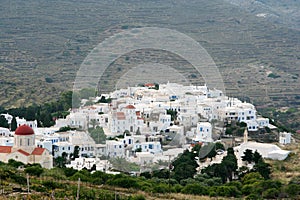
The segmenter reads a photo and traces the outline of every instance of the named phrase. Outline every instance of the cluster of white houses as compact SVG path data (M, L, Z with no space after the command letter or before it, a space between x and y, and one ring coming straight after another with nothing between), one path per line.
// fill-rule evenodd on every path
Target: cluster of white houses
M236 98L230 98L224 95L221 90L210 89L206 86L185 86L173 83L159 85L159 90L146 87L132 87L115 91L103 96L114 100L110 103L97 103L100 97L93 99L95 104L91 106L83 106L77 109L72 109L69 115L63 119L57 119L54 127L48 128L38 128L36 121L29 121L17 118L18 126L26 125L34 130L35 134L30 140L30 145L24 149L31 156L35 148L45 149L49 154L41 154L49 159L51 154L55 157L61 156L74 154L74 147L79 146L80 160L75 161L67 166L79 169L88 166L84 161L93 162L82 157L98 159L104 157L108 158L121 157L133 162L142 163L158 160L168 160L170 156L175 156L189 146L187 141L207 143L214 142L212 121L229 121L246 122L248 131L256 131L261 128L269 126L269 119L258 116L255 107L249 103L242 102ZM3 152L13 153L15 159L22 157L17 149L24 148L24 143L20 144L16 138L20 136L16 133L11 133L8 129L0 128L0 159L7 162ZM103 144L96 144L87 132L87 128L96 126L102 127L107 138L112 138L121 135L125 137L103 141ZM285 144L290 142L290 134L281 134L280 141ZM171 140L169 150L164 152L161 143L166 140ZM78 129L64 132L57 132L61 128L67 126ZM6 113L2 115L10 122L12 117ZM53 163L43 163L43 166L51 168ZM101 169L103 165L98 160L94 161ZM19 159L27 164L34 161L29 160ZM11 150L6 150L11 146Z

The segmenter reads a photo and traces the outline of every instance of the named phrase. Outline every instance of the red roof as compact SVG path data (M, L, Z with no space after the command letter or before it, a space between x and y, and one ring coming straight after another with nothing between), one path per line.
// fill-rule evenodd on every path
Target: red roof
M27 156L31 155L27 152L21 149L18 149L20 150L16 150L26 156Z
M12 147L10 146L0 146L0 153L11 153L11 151Z
M136 108L132 105L128 105L124 108L129 109L134 109Z
M126 118L124 112L117 112L116 115L117 115L117 119L120 120L125 120Z
M136 115L139 116L140 116L140 111L136 111Z
M36 147L31 154L34 155L42 155L45 150L45 148Z
M26 125L22 125L18 127L15 131L15 135L33 135L34 133L33 129L30 127Z
M145 83L145 87L155 87L155 84L151 83L147 83L146 85Z

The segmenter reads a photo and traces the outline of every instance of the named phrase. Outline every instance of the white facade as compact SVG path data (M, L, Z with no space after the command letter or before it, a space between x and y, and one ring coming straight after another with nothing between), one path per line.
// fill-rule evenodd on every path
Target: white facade
M0 137L0 146L13 146L14 145L14 141L13 137Z
M197 142L211 142L213 141L212 136L212 127L210 123L208 122L199 122L197 125L196 134L193 140Z
M106 152L108 157L111 158L121 157L125 157L125 146L123 142L122 141L108 140L106 142Z
M162 153L161 145L160 142L144 142L140 143L135 143L133 149L131 150L136 151L137 149L141 149L141 152L147 152L155 154L160 153Z
M56 158L63 155L63 153L65 153L69 156L71 154L73 154L74 150L74 145L68 142L58 142L53 145L53 149L54 157Z
M133 105L128 105L122 108L116 108L112 111L109 120L108 118L109 123L109 127L112 133L119 134L123 134L126 130L134 134L138 129L142 130L141 129L144 125L144 121L143 119L138 113Z
M27 121L26 119L22 118L16 117L17 125L17 127L24 125L26 125L32 128L32 129L36 129L37 127L37 120L31 121Z
M72 168L77 170L81 170L85 168L86 169L91 170L94 165L96 167L96 171L101 171L105 172L111 165L108 160L101 160L98 158L87 158L79 157L81 158L77 158L73 161L71 161L71 163L66 165L67 168Z
M13 132L12 134L9 129L1 127L0 128L0 137L12 137L13 136Z
M285 144L290 144L291 142L291 133L283 132L281 133L279 133L279 143L282 144L287 145Z

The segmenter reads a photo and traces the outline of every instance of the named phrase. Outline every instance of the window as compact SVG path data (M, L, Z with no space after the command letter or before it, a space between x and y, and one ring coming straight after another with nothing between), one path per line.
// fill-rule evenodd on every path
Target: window
M22 146L22 139L20 139L20 146Z

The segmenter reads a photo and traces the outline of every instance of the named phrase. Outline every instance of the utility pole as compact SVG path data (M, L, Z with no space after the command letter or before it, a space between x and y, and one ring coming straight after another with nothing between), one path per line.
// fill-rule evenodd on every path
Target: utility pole
M80 178L78 178L78 184L77 195L76 200L79 200L80 188Z
M29 187L29 177L28 173L26 174L27 178L27 194L29 195L30 190Z
M1 195L4 194L4 190L1 177L0 177L1 191Z
M171 196L170 193L170 174L171 168L170 159L171 155L168 155L169 158L168 163L168 173L169 171L168 178L168 186L169 194L169 198Z

